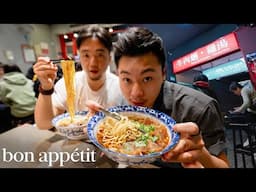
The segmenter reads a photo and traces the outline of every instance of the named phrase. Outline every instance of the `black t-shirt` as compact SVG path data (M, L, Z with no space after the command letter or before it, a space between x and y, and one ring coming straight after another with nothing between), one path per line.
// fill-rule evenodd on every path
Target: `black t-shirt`
M198 125L205 143L206 148L208 149L210 153L217 156L222 152L226 150L225 137L225 131L223 118L221 114L220 108L217 102L213 99L205 94L188 87L171 82L165 81L163 85L159 95L153 107L155 109L163 112L167 114L173 118L177 123L186 122L194 122Z
M225 133L224 123L223 118L221 114L220 108L216 100L210 97L203 93L186 86L181 85L167 81L166 80L163 84L159 94L154 104L153 109L163 112L167 114L174 119L177 123L186 122L194 122L198 125L202 135L206 147L212 155L218 156L222 152L226 152ZM175 168L182 168L181 163L170 163L164 162L159 158L156 162L151 163L160 167ZM126 100L121 104L127 104Z

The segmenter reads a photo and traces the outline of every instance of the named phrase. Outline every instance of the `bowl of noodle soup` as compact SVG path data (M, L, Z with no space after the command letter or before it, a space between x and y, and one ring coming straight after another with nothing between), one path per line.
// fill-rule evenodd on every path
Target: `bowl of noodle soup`
M88 122L90 118L89 113L88 115L87 111L81 111L76 113L75 114L73 122L71 122L70 114L69 113L65 113L57 116L52 119L52 124L57 130L61 135L65 136L69 139L74 140L88 139L88 136L86 131L83 130L87 127Z
M88 121L87 131L89 139L100 149L101 149L106 156L120 164L129 165L151 163L162 155L170 150L178 143L180 136L172 128L176 122L169 116L161 112L144 107L123 105L109 108L108 110L112 112L116 112L122 117L120 121L104 115L102 112L98 112Z

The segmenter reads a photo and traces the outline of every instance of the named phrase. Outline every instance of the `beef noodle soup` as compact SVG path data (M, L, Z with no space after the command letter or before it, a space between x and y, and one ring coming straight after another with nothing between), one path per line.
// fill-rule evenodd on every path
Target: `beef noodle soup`
M109 149L116 152L132 155L143 155L161 151L167 146L170 141L170 137L166 126L153 117L147 116L137 113L128 113L123 115L121 120L119 121L110 117L107 117L99 124L97 132L97 138L100 144Z
M69 116L59 121L57 124L58 127L68 127L66 128L75 127L87 125L88 122L90 118L89 113L86 114L88 115L83 116L85 115L75 115L72 120L70 116Z

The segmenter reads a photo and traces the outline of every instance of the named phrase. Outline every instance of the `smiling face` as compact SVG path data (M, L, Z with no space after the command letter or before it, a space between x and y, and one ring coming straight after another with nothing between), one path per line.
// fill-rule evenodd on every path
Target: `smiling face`
M163 71L160 63L156 56L150 52L142 55L136 56L122 56L119 61L118 69L118 73L120 82L120 86L123 94L128 102L132 105L151 107L153 106L156 99L160 92L162 84L165 78L165 74Z

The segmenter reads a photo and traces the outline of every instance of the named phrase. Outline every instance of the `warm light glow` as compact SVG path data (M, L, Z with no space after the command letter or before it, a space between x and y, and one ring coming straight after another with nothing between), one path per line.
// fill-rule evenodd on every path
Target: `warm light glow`
M76 38L79 36L77 35L79 34L75 33L72 35Z

